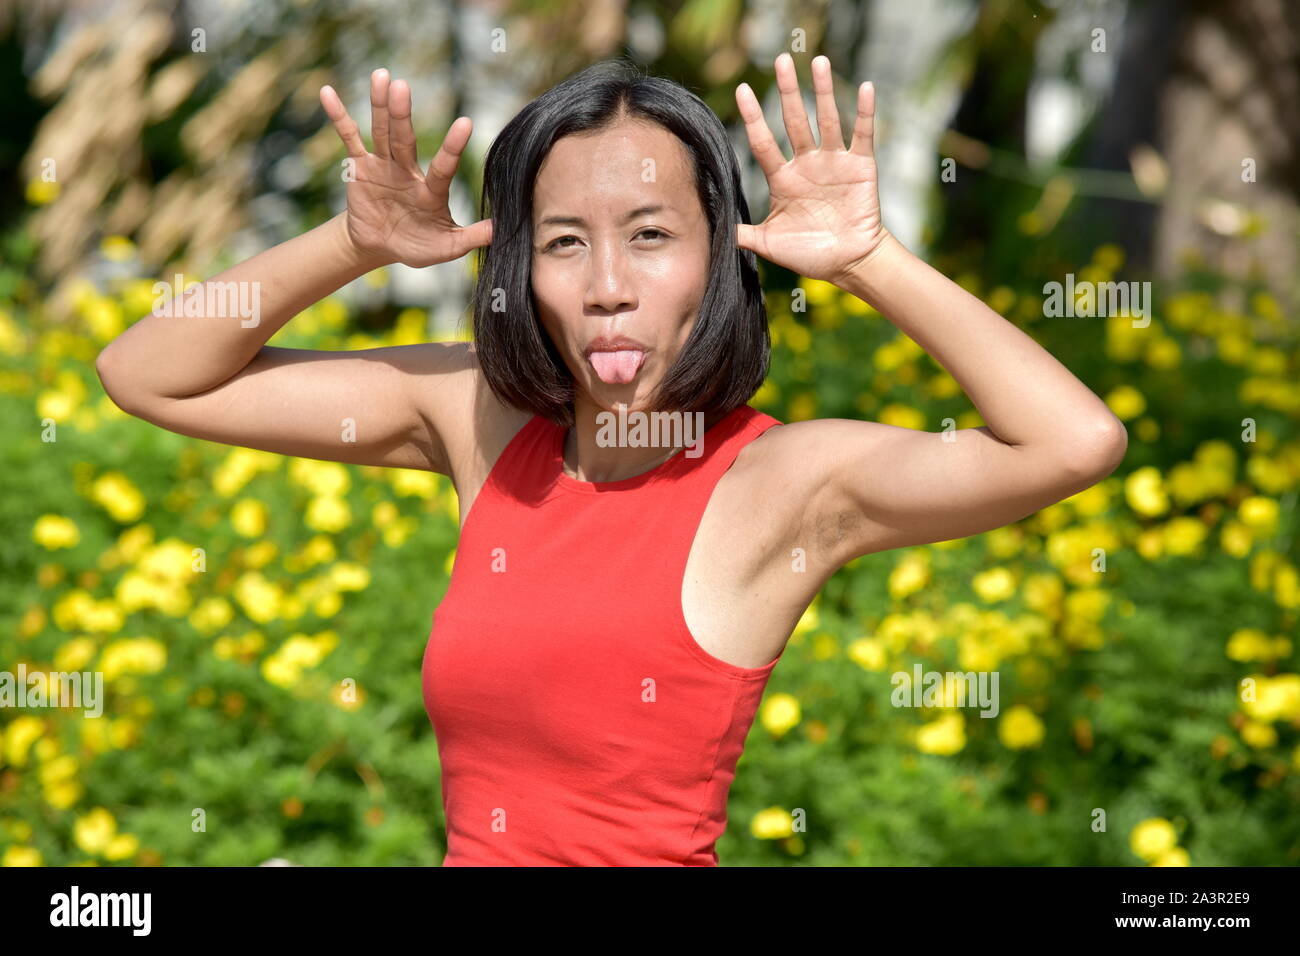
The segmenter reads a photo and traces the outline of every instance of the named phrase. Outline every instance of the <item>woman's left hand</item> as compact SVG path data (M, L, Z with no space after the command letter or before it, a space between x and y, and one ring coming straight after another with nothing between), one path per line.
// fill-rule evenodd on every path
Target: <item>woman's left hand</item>
M881 222L874 154L874 89L868 81L858 88L857 113L851 146L845 149L833 92L830 63L824 55L811 60L821 145L816 145L801 98L792 56L783 52L776 60L775 68L785 127L794 151L793 159L785 161L752 90L746 83L737 87L737 101L752 150L767 179L771 198L770 214L760 225L737 224L737 245L801 275L842 285L846 277L878 251L889 237Z

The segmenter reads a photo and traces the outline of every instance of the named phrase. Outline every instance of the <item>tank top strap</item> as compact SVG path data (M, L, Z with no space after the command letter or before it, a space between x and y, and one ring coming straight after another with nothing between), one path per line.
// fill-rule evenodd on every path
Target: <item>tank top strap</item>
M663 560L659 563L661 587L665 589L663 597L671 617L679 618L681 609L680 596L687 561L701 521L718 482L729 469L744 447L774 426L783 424L778 420L747 405L739 407L703 434L704 452L698 459L672 472L670 498L656 514L655 525L663 543Z

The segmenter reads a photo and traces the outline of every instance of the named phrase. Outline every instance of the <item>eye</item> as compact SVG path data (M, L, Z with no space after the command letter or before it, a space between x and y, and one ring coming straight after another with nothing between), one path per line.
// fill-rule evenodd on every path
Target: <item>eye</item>
M641 231L638 235L644 235L647 233L653 233L660 238L665 238L668 236L663 231L653 227L649 227Z
M576 239L576 237L569 235L559 237L551 242L545 247L547 252L548 251L558 246L556 245L565 239ZM568 246L564 246L563 248L568 248Z

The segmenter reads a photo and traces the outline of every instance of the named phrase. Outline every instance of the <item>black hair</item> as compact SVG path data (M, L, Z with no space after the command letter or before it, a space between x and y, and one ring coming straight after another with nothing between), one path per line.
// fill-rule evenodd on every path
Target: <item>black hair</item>
M652 409L724 414L749 401L767 376L771 353L768 323L754 252L737 247L736 224L751 222L735 154L722 122L700 98L675 81L644 75L635 63L622 58L599 62L564 80L526 105L498 134L486 156L480 219L493 219L492 243L478 249L477 278L471 301L475 350L489 386L499 400L568 427L573 424L574 379L539 320L531 288L533 188L538 171L552 146L565 135L602 130L625 119L652 121L677 136L691 158L699 197L710 227L710 273L692 332L651 399Z

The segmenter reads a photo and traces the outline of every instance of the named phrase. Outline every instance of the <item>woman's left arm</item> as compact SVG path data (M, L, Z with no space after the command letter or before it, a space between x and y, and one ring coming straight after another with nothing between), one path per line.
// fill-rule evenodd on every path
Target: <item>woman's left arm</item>
M809 536L822 561L836 568L860 554L971 535L1009 524L1096 483L1117 468L1127 448L1127 432L1104 402L1031 337L910 252L884 229L880 221L874 158L874 92L868 84L860 88L853 144L845 151L830 86L830 63L820 56L812 62L822 146L813 144L791 61L785 53L777 62L777 80L795 158L784 163L751 92L737 93L750 141L772 189L772 212L762 224L738 229L738 243L806 276L824 279L867 302L932 356L958 382L986 422L982 427L932 433L871 422L831 419L795 423L770 431L768 452L787 492L792 484L804 491L799 531Z

